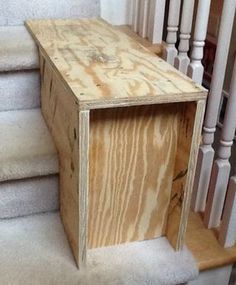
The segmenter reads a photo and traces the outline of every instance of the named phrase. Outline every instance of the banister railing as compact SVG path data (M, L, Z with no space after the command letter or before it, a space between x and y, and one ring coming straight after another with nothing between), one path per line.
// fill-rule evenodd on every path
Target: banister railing
M215 152L212 146L216 129L218 114L222 93L228 55L235 11L231 8L235 6L235 0L225 0L223 10L221 17L221 21L217 43L217 47L212 78L208 100L208 101L203 129L203 134L202 138L203 142L199 150L199 154L197 170L195 181L194 191L193 210L203 212L205 211L206 202L214 157Z
M202 83L204 68L201 61L202 61L203 57L203 48L204 48L207 31L207 27L210 9L211 0L199 0L198 3L197 13L196 18L194 34L193 39L193 44L191 54L191 61L188 67L187 73L189 77L190 77L196 82L200 84Z
M226 247L230 247L234 245L235 245L236 237L236 174L233 175L230 180L229 185L224 211L220 229L219 240L222 246Z
M193 19L194 4L195 0L184 0L183 5L181 17L180 36L180 40L178 48L178 54L175 58L174 62L174 66L183 73L186 74L190 63L190 59L188 55L189 49L189 41L191 36L191 32Z
M167 33L166 42L163 53L163 58L169 63L173 65L176 57L178 53L176 46L177 40L177 34L179 27L179 19L180 13L181 1L179 0L170 0L169 5L169 9L167 27Z
M230 95L227 103L223 126L221 134L220 145L217 151L217 159L214 161L211 176L209 188L208 193L208 198L205 211L204 218L204 222L206 227L210 228L217 227L220 225L222 213L224 205L225 198L230 172L231 166L229 160L231 153L231 148L233 144L233 140L235 132L236 126L236 66L235 64L231 82Z
M133 31L139 34L142 38L147 38L154 44L162 43L163 27L164 23L164 19L166 0L132 0L132 22L131 27Z
M231 166L229 160L235 134L236 124L236 67L234 67L231 84L231 88L225 113L220 142L219 147L216 152L216 159L214 159L215 153L213 146L222 94L228 56L235 14L236 0L225 0L221 17L221 22L219 31L213 71L211 81L207 106L203 128L202 139L202 143L199 150L197 167L193 192L192 209L196 212L204 212L204 222L207 228L218 227L220 224L219 239L220 243L225 247L234 245L236 241L236 174L229 179ZM200 0L196 1L192 0L168 0L169 11L165 11L167 16L166 36L165 43L163 47L163 58L182 72L186 74L201 85L204 73L204 67L202 63L204 47L207 31L207 27L210 8L211 0ZM157 19L157 15L162 8L162 15L164 15L165 0L133 0L135 4L133 14L138 15L133 17L133 30L136 30L143 37L150 37L150 31L152 31L152 37L159 38L159 43L161 42L160 37L163 33L161 21L165 18ZM159 29L153 27L157 20ZM192 24L194 27L194 32L191 40ZM160 9L156 9L160 3ZM193 17L194 11L196 11L195 17ZM151 5L155 4L155 9ZM229 185L227 190L228 181Z

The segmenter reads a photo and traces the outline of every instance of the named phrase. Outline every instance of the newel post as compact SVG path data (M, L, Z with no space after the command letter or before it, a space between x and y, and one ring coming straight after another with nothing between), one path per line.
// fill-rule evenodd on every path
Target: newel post
M216 128L218 113L222 92L225 73L230 42L235 12L235 0L225 0L222 14L215 59L212 80L211 84L203 130L202 144L199 150L198 161L193 192L192 209L197 212L203 212L205 209L206 201L214 156L214 150L212 146L214 139L214 135Z
M177 41L177 35L179 23L179 19L181 2L180 0L170 0L169 7L168 22L167 27L167 31L166 46L164 47L163 54L163 58L169 63L173 65L174 65L174 61L176 56L177 56L177 50L175 46Z
M187 53L188 53L189 49L189 42L191 35L190 36L192 26L193 16L194 4L195 0L184 0L182 12L181 22L180 31L180 42L178 48L179 53L174 62L174 66L183 73L185 74L187 73L187 69L190 62L190 60Z
M198 5L195 27L193 41L193 45L191 53L191 62L189 66L188 67L187 75L191 78L196 82L200 84L202 83L202 81L204 70L203 66L201 61L203 57L203 48L205 44L205 40L207 31L208 19L209 18L210 6L211 0L199 0Z

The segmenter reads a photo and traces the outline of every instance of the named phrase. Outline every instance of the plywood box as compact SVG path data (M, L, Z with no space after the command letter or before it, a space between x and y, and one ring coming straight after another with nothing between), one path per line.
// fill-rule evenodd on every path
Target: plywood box
M55 141L59 153L60 165L60 210L63 223L76 260L79 266L85 265L87 249L146 239L152 239L165 235L176 249L181 249L184 240L201 129L206 97L206 91L129 37L103 21L98 19L85 19L81 20L46 20L28 21L27 26L39 46L40 59L42 112Z

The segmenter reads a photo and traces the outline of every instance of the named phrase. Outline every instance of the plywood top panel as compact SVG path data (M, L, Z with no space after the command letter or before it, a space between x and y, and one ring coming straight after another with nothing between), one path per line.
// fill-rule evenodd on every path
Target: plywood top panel
M61 78L76 97L79 105L83 104L84 108L89 108L104 107L106 104L114 106L119 105L133 105L166 102L178 102L202 99L206 97L206 93L204 89L160 58L127 35L100 19L81 19L79 20L33 20L27 21L27 26L40 48L45 57L51 62L53 68L60 74Z

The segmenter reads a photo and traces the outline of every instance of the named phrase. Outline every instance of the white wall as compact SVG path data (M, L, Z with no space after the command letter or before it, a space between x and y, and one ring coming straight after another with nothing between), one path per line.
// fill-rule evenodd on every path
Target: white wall
M131 9L132 1L130 0L101 0L100 6L101 8L101 17L105 20L112 24L117 25L121 25L130 24L131 22Z

